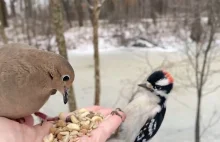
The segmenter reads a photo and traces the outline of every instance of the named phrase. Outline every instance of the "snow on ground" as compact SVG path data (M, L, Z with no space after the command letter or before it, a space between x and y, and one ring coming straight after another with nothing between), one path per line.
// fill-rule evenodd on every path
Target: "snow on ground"
M133 23L125 25L115 24L106 24L105 21L100 21L99 36L99 48L101 52L111 50L115 48L142 48L146 50L145 48L149 48L150 50L163 51L176 51L178 48L183 48L179 46L182 41L178 40L172 32L172 31L167 30L169 25L165 23L164 27L157 28L149 23L147 22ZM78 28L80 27L74 27L65 31L64 33L66 44L68 49L73 49L77 53L93 53L93 46L92 41L93 37L92 30L93 30L91 26L90 21L87 21L84 27ZM16 25L20 28L14 28L14 20L9 20L10 23L10 27L6 28L6 34L9 39L9 42L23 42L28 43L27 36L22 32L21 28L21 21L17 21L20 25ZM52 47L53 51L58 51L56 44L55 35L49 41L47 37L39 35L34 38L32 38L31 42L35 47L35 43L42 49L46 50L48 43L50 43ZM42 24L38 23L37 28L41 27ZM139 44L144 45L144 47L137 46ZM38 31L43 30L41 29L37 29ZM4 43L0 43L1 45Z

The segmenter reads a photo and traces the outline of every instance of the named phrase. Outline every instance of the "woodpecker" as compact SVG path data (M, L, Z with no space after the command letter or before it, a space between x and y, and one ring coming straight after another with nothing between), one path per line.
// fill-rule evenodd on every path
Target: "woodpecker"
M166 110L166 101L168 96L173 88L173 84L174 80L170 73L164 70L159 70L154 72L149 76L145 82L138 85L142 91L136 94L127 106L122 110L127 115L125 120L118 129L116 133L111 136L106 142L146 142L153 138L158 131L162 123L165 116Z

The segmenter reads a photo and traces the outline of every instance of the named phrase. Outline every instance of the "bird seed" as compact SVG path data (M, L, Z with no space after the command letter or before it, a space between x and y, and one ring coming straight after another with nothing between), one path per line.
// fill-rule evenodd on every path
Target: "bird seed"
M99 127L97 126L103 121L104 117L101 113L98 113L86 110L87 109L80 109L75 111L74 111L72 115L68 116L67 118L63 117L62 112L59 116L59 120L55 121L53 125L50 129L50 134L44 137L43 142L76 142L80 139L78 138L86 135L90 137L91 135L91 131Z

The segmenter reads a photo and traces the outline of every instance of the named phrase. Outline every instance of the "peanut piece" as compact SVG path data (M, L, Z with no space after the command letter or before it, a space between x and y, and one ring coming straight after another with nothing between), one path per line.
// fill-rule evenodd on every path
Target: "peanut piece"
M75 130L79 131L80 130L80 126L78 124L70 123L72 124L68 124L67 127L69 130Z

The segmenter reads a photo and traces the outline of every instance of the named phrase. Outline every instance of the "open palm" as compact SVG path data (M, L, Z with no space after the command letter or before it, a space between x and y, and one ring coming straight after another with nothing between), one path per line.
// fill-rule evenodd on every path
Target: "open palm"
M1 133L0 141L3 142L42 142L43 137L49 134L49 130L51 126L52 128L52 123L48 122L44 122L42 126L41 125L37 125L33 126L34 122L32 116L30 116L25 118L25 123L21 124L15 121L2 117L0 117L0 135ZM122 122L122 120L119 116L115 115L111 116L112 115L108 115L112 112L112 109L100 107L101 106L92 106L92 107L85 108L89 110L102 113L105 116L110 116L101 123L100 124L98 128L91 132L92 136L90 137L84 136L79 139L80 142L105 142L110 136L119 126ZM119 112L123 117L123 121L125 118L125 114ZM70 116L71 113L66 114Z

